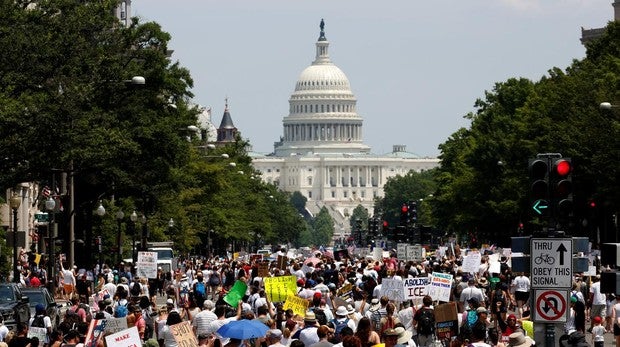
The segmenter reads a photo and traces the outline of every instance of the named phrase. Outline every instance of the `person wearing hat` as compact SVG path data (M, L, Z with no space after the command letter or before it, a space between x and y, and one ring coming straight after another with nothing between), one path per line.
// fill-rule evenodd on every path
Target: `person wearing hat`
M293 335L292 339L297 339L304 343L304 346L309 346L320 341L317 332L318 329L317 320L314 312L310 311L307 311L304 317L303 328L299 330Z
M329 322L329 327L333 329L334 333L330 342L333 343L337 343L341 342L340 332L343 328L347 326L355 332L356 324L354 320L348 317L349 314L347 308L344 306L339 306L335 313L336 317Z
M604 345L604 335L607 331L605 329L602 324L602 319L600 316L596 316L593 320L594 320L594 325L591 332L592 334L592 343L594 347L603 347Z
M413 334L411 331L407 330L402 326L399 323L394 329L398 334L398 338L397 343L398 345L407 346L416 346L414 341L412 340Z
M521 327L517 325L517 317L513 314L509 314L505 322L500 315L497 321L501 332L500 341L505 343L508 342L510 335L516 332L521 332L525 335L525 331Z
M510 347L529 347L533 345L533 341L530 337L526 336L523 332L522 333L521 331L510 334L507 346Z
M397 345L398 343L399 336L399 332L392 328L388 329L386 329L382 334L382 338L385 345L385 347L393 347Z
M46 336L43 342L47 345L49 342L49 337L52 331L52 323L50 318L47 314L46 309L44 305L39 302L35 307L35 316L30 318L28 326L33 327L46 328Z

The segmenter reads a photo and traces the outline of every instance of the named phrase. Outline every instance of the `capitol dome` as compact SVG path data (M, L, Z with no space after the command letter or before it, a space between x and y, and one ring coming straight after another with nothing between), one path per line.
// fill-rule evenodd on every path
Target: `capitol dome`
M289 115L283 118L284 131L283 140L276 144L275 152L276 156L286 156L312 153L316 154L327 153L368 153L371 149L362 143L362 125L363 119L357 114L356 105L357 101L353 93L348 79L344 72L331 61L328 53L329 43L325 37L324 23L322 19L320 35L316 43L316 56L312 64L303 70L295 84L295 88L289 100Z

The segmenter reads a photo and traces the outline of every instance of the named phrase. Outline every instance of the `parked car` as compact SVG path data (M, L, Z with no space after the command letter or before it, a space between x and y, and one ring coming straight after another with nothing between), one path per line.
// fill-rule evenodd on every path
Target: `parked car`
M30 315L33 317L37 314L35 308L37 304L42 304L46 309L47 316L49 316L52 323L52 328L55 329L60 323L61 317L60 313L60 309L54 298L50 293L47 288L43 287L27 287L22 289L22 294L29 298Z
M23 295L21 286L15 283L0 283L0 313L3 317L4 323L10 330L14 330L20 322L28 323L30 318L29 299L27 296Z

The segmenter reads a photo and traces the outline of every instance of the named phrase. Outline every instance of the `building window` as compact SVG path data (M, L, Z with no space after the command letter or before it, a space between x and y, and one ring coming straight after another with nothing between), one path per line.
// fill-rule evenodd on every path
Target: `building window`
M272 170L271 169L267 169L267 171L269 174Z
M312 172L312 168L308 168L308 171L311 172Z
M348 196L348 192L346 191L342 192L344 193L344 198L347 198Z
M308 191L308 198L311 199L312 197L312 191Z
M336 197L336 195L335 191L331 191L331 197L334 198Z
M308 177L308 185L310 185L311 187L312 183L312 177L310 177L312 176Z
M365 191L361 191L361 193L360 193L362 198L365 198Z
M276 169L276 173L277 171L279 174L280 170L281 169Z

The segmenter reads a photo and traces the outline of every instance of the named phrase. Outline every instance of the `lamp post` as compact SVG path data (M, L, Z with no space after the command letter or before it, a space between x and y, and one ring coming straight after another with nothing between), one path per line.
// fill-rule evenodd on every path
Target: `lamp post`
M21 204L21 199L17 193L14 191L9 201L10 207L13 211L13 276L13 280L16 284L20 282L20 275L17 264L18 263L17 244L17 213L19 208Z
M147 222L147 218L145 214L144 213L141 217L142 228L141 237L141 241L140 250L142 251L146 251L147 249L148 231Z
M57 235L57 226L55 222L55 211L56 203L54 199L50 196L45 202L45 207L47 211L51 214L51 219L48 223L49 252L48 271L48 276L50 288L50 293L55 296L55 239ZM50 224L51 222L51 230L50 228Z
M106 211L101 201L100 201L99 205L95 212L99 217L98 234L97 238L98 256L99 254L98 261L99 271L102 271L103 262L102 255L102 228L103 216L105 215Z
M123 211L119 209L120 210L116 213L117 227L117 241L116 239L117 247L117 259L116 263L118 264L120 263L122 259L121 232L122 221L124 217L124 213Z
M131 225L132 233L132 262L135 266L136 259L135 246L136 226L136 222L138 218L138 216L135 210L134 210L130 216Z

